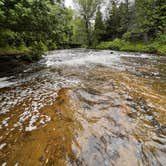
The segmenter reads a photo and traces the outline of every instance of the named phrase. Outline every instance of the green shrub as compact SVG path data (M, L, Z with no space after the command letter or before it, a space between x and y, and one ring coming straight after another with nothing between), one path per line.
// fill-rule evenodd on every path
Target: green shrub
M17 36L18 35L14 32L8 29L4 29L0 30L0 46L13 45L15 44L15 40Z
M52 40L47 43L48 50L54 50L58 48L56 42L55 44Z
M48 51L48 49L46 45L41 41L39 42L35 41L32 46L33 49L44 52Z
M157 42L152 42L154 43L148 44L148 46L149 52L154 53L156 53L158 49L160 46L161 45Z
M98 49L107 49L120 50L122 46L126 45L125 44L125 41L124 40L116 39L113 41L107 42L103 42L98 45L97 48Z
M112 41L106 42L102 42L95 48L100 49L110 49L122 51L140 52L154 53L158 53L162 55L165 55L166 53L166 44L164 44L165 42L165 36L163 35L164 36L160 36L160 38L158 38L153 42L149 44L139 43L135 43L129 42L124 40L116 39Z
M13 46L7 46L9 45L0 48L0 54L24 54L28 52L29 51L29 47L28 49L24 44L21 45L17 47Z
M39 42L35 41L31 47L29 52L26 54L25 53L24 60L35 61L40 60L41 59L43 54L44 54L44 52L48 51L48 49L46 45L42 42L41 41Z
M161 45L166 45L166 34L161 34L163 35L159 35L155 40L155 42L159 43Z
M101 42L100 44L95 47L98 49L109 49L109 45L108 47L109 43L112 43L110 42Z
M162 45L164 46L160 46L157 51L158 53L162 55L166 55L166 45Z
M125 34L124 32L122 39L127 40L125 41L129 41L132 35L132 33L130 32L126 32Z
M25 46L26 45L22 43L18 48L17 46L18 51L24 53L28 52L29 50L29 48Z

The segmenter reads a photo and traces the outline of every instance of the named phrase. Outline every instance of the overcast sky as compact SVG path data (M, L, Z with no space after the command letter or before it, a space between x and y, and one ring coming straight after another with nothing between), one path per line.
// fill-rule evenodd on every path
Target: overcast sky
M72 7L73 5L72 4L72 0L65 0L65 5L68 7Z
M101 9L102 9L102 12L106 14L106 12L105 11L108 6L108 5L110 1L111 0L104 0L104 1L103 5ZM74 9L74 7L73 0L65 0L65 5L68 7L70 7ZM132 2L135 0L130 0L128 1ZM121 0L119 1L123 1L125 0Z
M73 7L73 3L72 3L72 0L65 0L65 4L67 7ZM130 2L133 2L134 0L130 0ZM120 0L123 1L123 0ZM108 4L108 3L105 3ZM107 2L107 1L106 1ZM108 1L109 2L109 1Z

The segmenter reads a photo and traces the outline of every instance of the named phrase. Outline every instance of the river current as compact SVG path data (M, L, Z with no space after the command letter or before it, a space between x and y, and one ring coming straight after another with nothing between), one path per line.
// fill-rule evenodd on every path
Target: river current
M21 70L10 75L6 76L0 78L0 164L4 166L36 166L40 165L53 166L140 166L166 166L166 57L140 53L134 53L120 52L105 50L101 51L81 49L49 51L40 62L21 67L20 65Z

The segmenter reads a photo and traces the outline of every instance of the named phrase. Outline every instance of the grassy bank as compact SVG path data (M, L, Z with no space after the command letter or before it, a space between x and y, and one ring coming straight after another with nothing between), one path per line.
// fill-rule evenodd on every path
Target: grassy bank
M96 48L99 49L109 49L121 51L126 51L137 52L154 53L161 55L166 55L166 44L162 43L164 42L157 41L157 40L150 43L144 44L146 43L134 43L127 41L119 39L115 39L115 40L107 42L102 42L98 45L97 46Z
M21 57L19 57L23 60L32 62L41 59L41 58L44 53L45 52L54 48L55 49L57 48L56 45L53 47L48 48L44 43L40 42L34 42L32 46L28 47L23 44L24 45L16 46L11 46L7 45L9 46L0 47L0 56L4 55L8 56L17 55L21 55Z
M7 55L20 54L20 55L25 54L28 52L29 52L29 48L23 45L22 45L18 47L12 46L8 46L0 47L0 55Z

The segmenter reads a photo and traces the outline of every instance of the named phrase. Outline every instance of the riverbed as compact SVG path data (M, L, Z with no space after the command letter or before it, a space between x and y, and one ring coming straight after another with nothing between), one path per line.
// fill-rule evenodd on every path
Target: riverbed
M162 56L139 53L132 53L103 50L102 51L81 49L70 49L68 50L60 50L48 52L41 61L20 68L9 76L9 74L0 78L0 164L12 166L16 165L33 166L43 165L72 166L157 166L166 166L166 57Z

